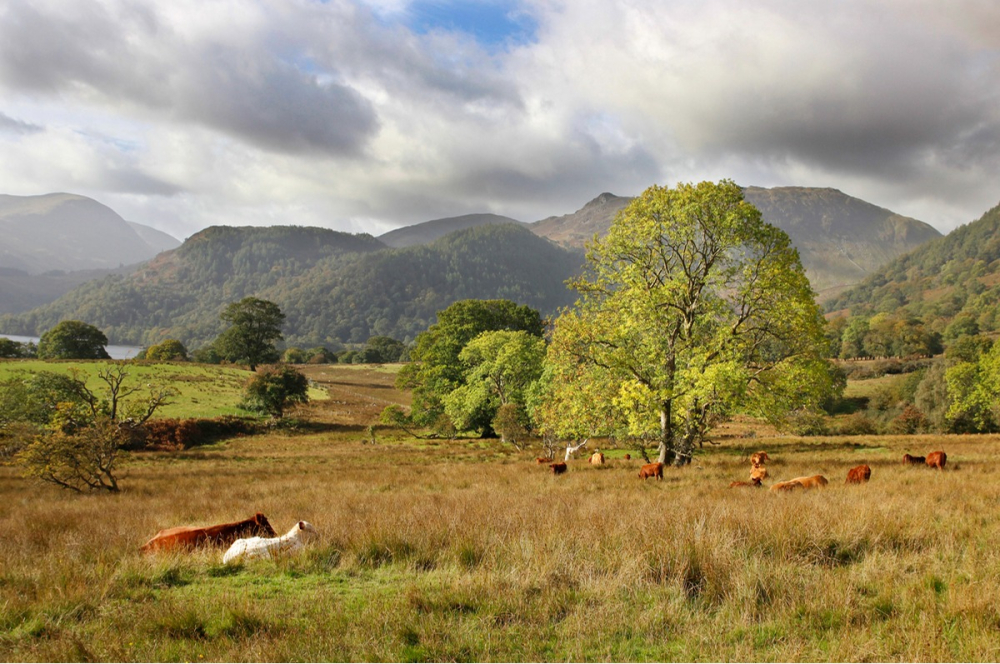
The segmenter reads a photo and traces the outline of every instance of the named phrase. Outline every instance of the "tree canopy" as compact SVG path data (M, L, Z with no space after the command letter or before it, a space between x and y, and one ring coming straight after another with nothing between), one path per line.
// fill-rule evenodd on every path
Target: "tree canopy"
M105 348L108 343L107 337L98 328L77 320L65 320L56 325L41 336L38 345L38 356L42 359L111 359Z
M285 316L276 303L253 297L246 297L239 301L229 304L219 317L230 325L217 340L215 345L224 358L234 362L246 363L252 372L260 364L278 361L279 355L274 342L282 339L281 331Z
M557 319L549 352L542 396L535 408L545 430L560 435L614 434L658 439L660 462L688 464L695 445L701 443L712 423L738 410L777 420L795 408L813 406L831 388L832 382L823 354L827 344L823 336L824 324L798 256L784 232L762 221L759 210L743 200L742 190L731 181L650 188L619 213L608 235L589 246L587 272L571 285L581 294L575 306Z

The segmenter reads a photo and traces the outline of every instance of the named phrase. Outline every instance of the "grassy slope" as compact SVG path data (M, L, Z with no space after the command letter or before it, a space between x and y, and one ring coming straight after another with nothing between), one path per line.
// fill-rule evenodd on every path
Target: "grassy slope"
M1000 538L1000 467L996 437L725 438L691 468L667 471L664 482L639 482L636 460L592 467L577 459L566 476L555 478L533 463L533 452L515 453L494 442L417 441L380 429L376 445L365 444L364 425L387 403L405 403L407 396L392 389L392 368L310 367L331 391L331 400L308 407L324 430L306 435L243 438L189 452L132 455L122 496L77 496L19 479L11 469L0 468L0 513L0 655L7 660L586 660L996 660L1000 555L994 543ZM219 551L144 558L136 548L161 527L241 519L259 509L281 530L304 518L319 528L321 536L299 558L224 569ZM725 488L748 474L747 454L768 449L775 480L823 472L832 482L825 492L785 495ZM903 451L922 453L947 449L951 467L942 473L897 464ZM864 461L875 471L868 487L844 487L847 468Z
M243 369L186 363L136 363L131 366L127 384L151 385L169 387L177 392L168 405L157 411L157 418L206 418L224 415L247 415L236 406L242 400L242 387L252 373ZM0 381L20 372L30 373L44 370L68 374L75 370L85 379L89 389L100 395L104 385L97 376L98 371L108 363L102 362L78 361L48 362L41 360L0 361ZM309 399L320 400L328 398L324 389L310 389Z

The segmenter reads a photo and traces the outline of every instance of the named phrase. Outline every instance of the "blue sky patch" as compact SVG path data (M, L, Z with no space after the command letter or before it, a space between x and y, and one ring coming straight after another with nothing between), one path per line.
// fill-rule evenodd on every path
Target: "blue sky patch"
M411 30L421 34L435 30L467 33L485 47L494 48L529 43L535 40L537 24L533 17L515 0L485 0L481 1L459 0L416 0L407 7L405 22Z

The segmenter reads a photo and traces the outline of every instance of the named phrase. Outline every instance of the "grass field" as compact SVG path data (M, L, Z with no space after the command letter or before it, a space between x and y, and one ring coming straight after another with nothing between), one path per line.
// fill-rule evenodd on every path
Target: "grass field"
M128 383L169 387L176 392L167 405L157 411L157 417L168 418L208 418L226 415L247 415L236 406L242 399L242 388L252 373L244 369L189 363L155 363L137 362L130 363ZM69 374L75 369L93 392L100 394L103 385L97 376L98 371L108 364L104 362L80 361L9 360L0 362L0 381L17 374L47 371ZM321 389L311 389L309 395L310 399L319 400L327 398L326 392Z
M738 436L753 425L739 422L689 468L667 470L663 482L637 480L638 461L618 458L626 450L605 450L614 460L599 468L574 459L566 476L555 477L533 462L538 450L519 453L494 441L414 439L380 428L372 445L364 429L383 406L410 398L392 387L393 371L361 367L310 367L311 376L331 392L329 400L308 405L309 433L246 437L180 453L142 453L129 457L122 495L74 495L21 479L8 467L0 472L0 659L89 661L496 660L995 661L1000 658L1000 509L1000 459L997 436L801 438ZM162 527L243 519L259 510L282 532L302 518L317 526L319 536L299 558L222 567L221 550L143 557L136 548ZM767 449L773 480L821 472L832 481L824 491L784 495L726 488L749 474L748 454ZM950 464L945 472L899 465L903 452L922 453L946 449ZM862 487L844 486L847 469L861 462L873 466L872 482Z

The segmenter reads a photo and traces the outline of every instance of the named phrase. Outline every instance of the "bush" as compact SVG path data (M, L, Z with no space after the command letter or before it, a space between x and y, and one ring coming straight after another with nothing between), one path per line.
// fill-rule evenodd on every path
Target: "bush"
M924 414L914 406L907 404L901 414L894 418L889 425L889 432L893 434L902 435L910 435L927 431L929 428L929 423Z
M837 421L834 428L834 432L839 435L876 435L878 432L878 427L875 421L863 413L855 413Z
M119 491L116 475L116 465L128 440L128 434L120 428L116 422L105 419L96 421L90 426L79 430L72 434L58 431L38 436L16 454L15 463L20 466L24 474L74 491L95 490Z
M821 414L810 411L801 410L795 412L790 415L785 424L785 429L794 434L800 436L816 436L827 435L829 432L826 422L826 418Z
M270 365L259 369L246 383L243 407L248 410L268 414L274 419L280 419L288 407L294 404L308 402L308 379L296 369L287 365Z
M148 420L142 428L141 445L147 449L174 450L183 450L200 444L205 439L197 420L191 419L182 420L174 419Z

